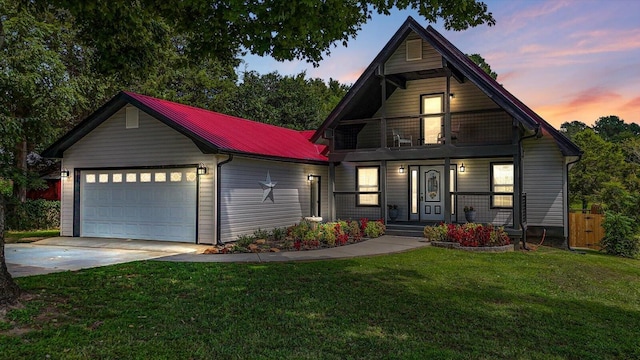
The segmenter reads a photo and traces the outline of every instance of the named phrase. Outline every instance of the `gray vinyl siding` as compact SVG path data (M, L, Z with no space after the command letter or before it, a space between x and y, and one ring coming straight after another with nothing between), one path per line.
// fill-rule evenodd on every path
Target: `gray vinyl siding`
M271 230L277 227L287 227L299 222L302 217L309 216L311 208L310 199L311 185L307 178L308 174L312 174L321 176L322 189L321 194L321 212L323 219L328 219L329 215L328 202L328 166L293 163L235 157L231 162L224 165L221 170L221 238L223 242L235 241L239 235L250 234L259 228L265 230ZM268 172L271 180L277 183L273 190L274 201L267 199L262 203L263 191L260 182L266 180Z
M75 168L106 168L182 165L204 163L209 170L208 174L199 178L198 243L213 243L215 233L213 225L214 211L214 194L213 187L215 168L215 158L211 155L202 154L191 140L144 112L140 111L138 128L125 129L125 108L123 108L64 152L62 166L70 171L71 176L62 181L61 212L61 236L73 236L73 205L74 183L73 176Z
M419 39L418 35L412 32L390 57L385 64L385 74L391 74L421 70L442 68L442 56L430 45L423 41L422 44L422 59L409 61L406 60L406 44L407 40Z
M420 96L426 94L446 93L446 78L434 78L411 81L407 82L407 89L396 89L394 93L388 98L385 104L386 108L386 117L411 116L420 114ZM450 102L451 112L473 111L476 110L497 109L499 107L476 86L470 82L459 83L453 78L450 83L451 91L455 96ZM382 117L381 109L376 113L375 117Z
M564 226L565 206L563 199L563 173L565 169L563 156L554 141L548 134L542 138L525 140L523 144L524 150L523 166L524 176L524 190L527 194L527 219L528 225L537 226Z

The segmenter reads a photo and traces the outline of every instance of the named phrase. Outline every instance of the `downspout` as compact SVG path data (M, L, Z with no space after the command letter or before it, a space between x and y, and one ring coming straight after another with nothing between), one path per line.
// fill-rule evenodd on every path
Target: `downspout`
M570 198L569 175L569 171L570 165L574 164L580 161L582 157L583 153L580 153L577 159L566 164L567 187L567 202L568 202L565 215L567 220L567 234L570 234L570 223L568 219L569 219L570 206ZM568 235L566 241L567 245L567 249L570 251L575 251L575 250L571 248L570 243Z
M220 199L222 194L221 183L222 176L221 175L221 169L222 165L229 163L233 160L233 155L229 154L229 158L217 164L216 181L216 245L223 245L223 242L221 240L221 203Z
M523 190L523 175L524 163L522 160L522 141L533 137L537 138L541 137L540 126L539 124L536 124L534 134L526 136L521 137L518 142L518 155L520 158L520 162L518 178L520 191L520 200L517 202L522 206L521 202L522 198L521 197ZM524 250L530 250L526 244L526 231L524 223L522 217L522 213L520 210L520 217L518 220L523 233L522 234L522 246Z

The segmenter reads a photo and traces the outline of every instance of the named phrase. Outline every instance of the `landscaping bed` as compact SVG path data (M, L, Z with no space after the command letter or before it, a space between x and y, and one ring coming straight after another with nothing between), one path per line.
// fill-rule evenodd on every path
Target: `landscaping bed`
M482 252L505 252L514 250L513 246L504 228L491 225L485 225L474 223L460 224L443 224L432 226L426 226L424 229L424 236L431 242L432 246Z
M369 221L371 220L364 218L358 221L352 220L340 220L335 222L319 223L303 219L299 223L287 228L275 228L271 231L259 229L252 234L240 235L235 242L222 245L217 245L205 250L203 254L253 253L310 250L342 246L363 241L368 238L374 238L384 235L386 228L382 220Z

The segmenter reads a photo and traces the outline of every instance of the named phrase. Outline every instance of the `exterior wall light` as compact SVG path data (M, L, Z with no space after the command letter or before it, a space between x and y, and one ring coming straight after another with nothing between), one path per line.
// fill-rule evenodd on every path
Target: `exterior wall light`
M398 171L400 174L404 174L405 173L405 169L404 165L401 165L398 170Z
M464 167L464 163L461 163L461 167L460 165L459 170L460 173L464 173L466 170L465 165Z
M451 99L455 98L455 94L454 93L450 93L449 95L450 99Z
M62 169L60 174L61 178L65 178L69 177L70 174L69 170L65 169Z
M318 178L321 176L310 174L309 174L307 178L309 182L310 181L313 181L314 178Z
M204 164L200 163L197 168L197 174L199 175L203 175L207 174L207 169Z

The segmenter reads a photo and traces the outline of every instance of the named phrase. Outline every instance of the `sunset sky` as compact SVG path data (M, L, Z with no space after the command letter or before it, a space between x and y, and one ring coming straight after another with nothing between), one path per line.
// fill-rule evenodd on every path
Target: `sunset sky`
M485 0L497 23L494 27L481 26L460 32L445 31L441 23L430 24L466 54L480 53L498 75L498 82L558 129L563 122L578 120L590 125L601 116L616 115L628 122L640 123L640 0L548 0ZM333 78L352 85L407 17L411 16L425 26L429 24L414 11L394 11L391 16L376 15L363 28L355 39L350 41L347 48L338 46L316 68L302 61L280 63L268 58L245 56L246 68L264 74L275 70L286 76L306 70L308 77Z

